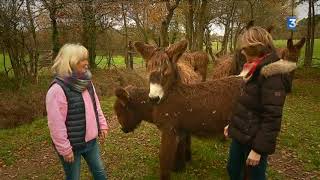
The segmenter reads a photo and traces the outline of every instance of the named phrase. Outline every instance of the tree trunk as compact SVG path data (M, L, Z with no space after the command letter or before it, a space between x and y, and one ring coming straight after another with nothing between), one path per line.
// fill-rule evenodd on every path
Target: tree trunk
M30 64L31 74L33 78L33 80L37 80L38 74L38 67L39 53L39 49L37 39L34 22L34 17L33 19L32 13L30 7L30 0L26 0L27 10L28 14L28 18L30 25L30 29L32 36L33 43L33 47L31 47L31 50L29 54L30 58Z
M233 42L234 48L233 46L234 51L237 47L237 44L238 38L241 28L241 24L239 23L237 23L237 27L234 34Z
M254 1L252 3L251 0L247 0L248 4L249 2L250 12L250 17L251 19L249 20L254 20L254 6L256 2L256 0L252 0Z
M125 33L125 60L126 68L129 69L131 68L130 65L128 57L128 32L127 27L126 14L125 10L124 5L125 4L121 3L122 13L123 20Z
M51 26L52 24L51 28L52 32L51 38L52 40L52 59L54 59L57 55L61 46L59 40L59 33L57 25L56 15L56 13L55 9L52 13L50 11Z
M235 2L234 0L230 11L227 15L227 17L225 25L225 30L222 43L221 48L221 49L217 54L218 56L225 55L227 52L228 43L230 32L231 26L230 28L231 21L234 15L235 7Z
M63 6L61 4L57 4L56 0L42 0L43 3L45 7L48 11L49 12L49 16L51 23L51 34L52 52L52 60L54 60L58 53L61 46L59 40L59 33L57 25L57 10Z
M229 51L232 53L234 51L233 46L233 41L234 27L234 18L232 18L231 26L230 31L229 35L230 33L230 37L229 42L230 42L229 47Z
M314 47L315 31L315 7L314 0L311 0L312 4L310 5L312 5L311 10L312 10L311 15L312 19L311 17L311 35L310 39L311 37L310 48L310 57L311 59L310 66L312 66L313 55Z
M174 11L179 4L180 2L180 0L175 0L175 4L172 6L170 5L170 1L168 0L166 2L166 7L168 11L168 13L163 21L162 20L160 31L160 46L163 47L167 47L169 44L168 31L169 25L174 13Z
M134 48L132 44L132 41L129 41L128 46L128 58L131 70L132 68L133 70L133 58Z
M310 52L311 46L311 28L312 24L311 22L312 14L311 16L312 7L311 9L312 4L312 0L309 0L309 4L308 19L307 29L306 44L305 54L304 65L306 67L311 67L312 59L311 50Z
M196 45L194 49L195 50L201 50L203 49L204 33L206 25L206 18L207 4L207 0L202 0L202 1L201 5L200 10L197 15L197 24L195 34L195 42L194 42Z
M186 16L186 39L188 40L189 44L188 43L189 49L189 50L193 50L193 41L194 27L193 23L195 22L193 22L194 16L194 1L192 0L188 0L188 8Z
M90 66L93 70L94 69L97 67L95 60L96 56L96 26L95 15L96 13L94 8L93 7L93 1L89 0L91 1L85 1L82 3L81 12L82 10L83 25L82 23L83 28L82 37L84 46L88 49L89 53L89 60Z
M215 61L215 57L213 53L211 40L210 31L209 27L207 25L206 29L206 33L204 34L206 34L205 38L206 36L205 41L206 47L206 51L210 56L213 63Z

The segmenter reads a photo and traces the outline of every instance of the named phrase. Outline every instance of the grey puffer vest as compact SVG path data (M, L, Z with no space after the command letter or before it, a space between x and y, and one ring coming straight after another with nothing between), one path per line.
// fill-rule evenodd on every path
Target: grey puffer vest
M67 99L68 107L66 121L65 125L66 124L68 139L73 149L73 151L78 150L80 150L86 147L85 137L86 133L86 123L85 106L83 98L81 93L72 89L69 85L63 82L63 81L56 78L51 84L51 86L56 83L61 86L64 92ZM89 92L94 108L97 124L98 131L100 131L99 123L98 114L94 92L93 86L90 82L87 88Z

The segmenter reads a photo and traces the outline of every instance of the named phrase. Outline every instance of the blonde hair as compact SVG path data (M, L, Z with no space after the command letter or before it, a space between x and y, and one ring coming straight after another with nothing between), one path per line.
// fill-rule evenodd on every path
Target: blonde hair
M54 61L54 63L52 67L52 71L55 75L63 77L67 77L71 75L73 70L78 62L88 59L88 50L83 46L79 44L67 44L63 45L59 51L59 52Z
M265 29L258 26L253 26L243 32L239 37L238 44L238 48L241 49L251 46L251 47L254 46L260 45L271 48L273 49L274 47L273 43L273 39L270 33L266 30Z

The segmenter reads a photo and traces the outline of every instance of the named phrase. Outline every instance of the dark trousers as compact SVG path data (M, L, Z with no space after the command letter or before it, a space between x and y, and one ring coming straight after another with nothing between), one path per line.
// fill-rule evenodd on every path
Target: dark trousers
M268 155L261 155L260 161L258 165L256 166L247 166L246 163L247 158L251 150L251 148L247 145L240 144L239 142L233 139L230 146L228 163L227 166L228 173L231 180L240 180L247 179L247 178L251 180L265 180L266 178L267 156Z

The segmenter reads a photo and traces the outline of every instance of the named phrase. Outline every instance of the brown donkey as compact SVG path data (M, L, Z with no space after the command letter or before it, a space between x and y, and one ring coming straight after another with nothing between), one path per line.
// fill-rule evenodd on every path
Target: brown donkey
M148 97L148 93L149 89L145 88L139 88L132 86L128 86L125 88L118 88L114 91L117 98L114 104L114 110L117 116L117 118L122 128L122 132L128 133L134 131L140 124L143 120L150 123L157 125L154 121L152 116L153 108L152 104L150 102ZM176 171L184 170L186 162L191 160L191 138L189 134L184 135L186 136L180 137L178 147L176 153L176 157L173 170ZM180 156L184 154L184 157Z
M170 179L170 172L174 166L174 162L181 139L188 133L195 135L208 137L213 136L222 135L224 126L228 124L228 120L231 115L234 103L241 92L242 82L242 77L228 77L211 81L188 85L182 83L177 68L177 62L181 54L183 54L187 46L187 41L182 41L171 46L165 50L155 49L146 53L146 51L139 51L143 57L148 57L147 62L147 66L150 70L150 74L149 78L150 82L149 98L158 104L153 106L153 111L152 113L153 121L161 131L160 162L160 171L161 179ZM185 155L180 156L185 157Z
M233 57L231 56L226 56L222 57L217 60L218 62L213 69L212 78L213 79L224 77L231 75L235 75L239 74L245 61L245 57L243 56L239 50L238 50L234 53ZM276 48L276 51L280 59L297 63L300 55L301 50L304 45L305 41L305 38L302 38L300 41L295 44L294 45L292 39L288 39L287 42L287 47L285 48Z
M298 61L300 54L301 50L305 43L305 38L302 38L300 41L295 44L293 44L293 40L292 39L288 39L287 42L287 47L285 48L277 48L277 53L279 57L279 58L293 62L298 62Z
M197 51L193 52L189 52L183 53L178 62L184 62L189 64L193 67L194 71L200 74L202 78L202 82L206 81L207 72L209 60L208 54L202 51Z
M117 116L119 122L122 127L123 132L127 133L134 131L141 122L143 120L154 124L152 113L153 109L148 97L148 93L149 89L145 88L138 88L131 86L124 88L120 88L116 89L115 93L117 98L114 104L114 110ZM191 160L191 139L190 134L186 134L179 142L176 159L174 170L177 171L185 169L185 162ZM188 64L181 63L177 66L179 75L181 82L185 84L191 84L196 83L201 81L199 77ZM182 158L180 155L184 155L186 156Z
M178 63L177 64L178 69L180 74L186 72L190 74L191 73L196 73L200 76L202 80L200 81L205 81L206 79L207 71L209 60L208 54L202 51L197 51L195 52L187 52L181 55ZM148 71L153 67L148 66L148 61L150 57L151 53L149 52L154 52L160 50L160 48L158 48L152 45L145 44L142 42L135 42L135 47L137 51L141 54L147 65L147 69ZM184 70L180 71L180 69L181 68ZM191 76L195 77L195 74Z

